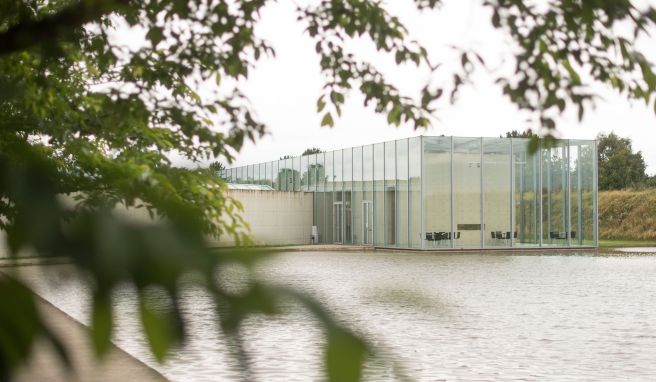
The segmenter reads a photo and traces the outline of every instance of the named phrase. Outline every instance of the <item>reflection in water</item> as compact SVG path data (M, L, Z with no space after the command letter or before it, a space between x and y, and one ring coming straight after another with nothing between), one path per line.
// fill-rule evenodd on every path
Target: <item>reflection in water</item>
M565 256L443 255L382 253L292 253L281 255L260 266L258 272L266 279L305 290L318 298L351 326L364 333L376 344L388 348L390 356L403 363L408 373L419 380L454 379L654 379L656 372L656 256L609 256L571 255ZM185 314L191 319L190 342L164 365L159 365L147 354L145 342L133 317L138 317L130 289L126 287L119 295L119 329L114 341L122 348L156 368L173 380L233 380L240 371L224 350L224 339L219 336L209 301L200 290L190 289L186 292ZM321 380L321 335L320 327L298 306L290 306L290 313L276 319L253 317L245 325L246 347L252 354L250 361L259 380ZM77 319L87 322L87 312L82 311L89 294L82 285L70 278L56 279L57 289L50 286L45 275L56 274L52 267L22 267L23 274L35 283L39 293ZM392 380L388 364L371 362L366 373L373 380ZM241 273L237 269L232 276L237 285Z

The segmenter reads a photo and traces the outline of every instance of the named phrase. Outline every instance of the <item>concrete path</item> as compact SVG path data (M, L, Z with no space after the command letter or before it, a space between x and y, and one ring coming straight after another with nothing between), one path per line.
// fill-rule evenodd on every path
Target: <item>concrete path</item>
M16 382L32 382L37 381L60 382L99 382L122 381L156 382L167 381L162 375L119 348L113 344L102 360L97 360L90 341L89 329L85 326L40 297L36 296L37 306L45 322L63 343L72 361L72 370L67 370L63 365L50 344L44 341L38 342L33 350L33 355L28 364L19 369L15 377ZM6 277L2 272L0 268L0 277Z

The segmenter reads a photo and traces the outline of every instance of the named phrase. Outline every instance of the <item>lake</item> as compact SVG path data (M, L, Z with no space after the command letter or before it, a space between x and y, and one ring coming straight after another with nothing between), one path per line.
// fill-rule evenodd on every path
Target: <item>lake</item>
M385 349L385 356L402 364L408 374L421 381L450 380L618 380L656 380L656 255L630 253L606 256L583 254L562 255L439 254L377 252L292 252L279 255L261 264L258 270L262 277L273 282L299 288L318 298L349 326L363 333L377 346ZM186 290L184 312L191 322L189 343L164 365L158 364L148 353L139 325L130 287L117 292L118 327L114 343L175 381L239 380L239 367L226 351L225 342L216 329L214 313L208 299L200 290ZM293 304L289 313L277 318L255 317L248 320L244 329L245 345L251 355L249 362L257 379L264 381L304 381L322 379L322 330L304 310ZM31 281L39 294L78 320L88 322L87 302L90 298L87 289L78 279L66 277L54 269L66 270L67 266L22 267L23 275ZM368 362L366 374L370 380L394 380L392 368L387 362ZM226 270L226 279L238 286L241 276L240 269Z

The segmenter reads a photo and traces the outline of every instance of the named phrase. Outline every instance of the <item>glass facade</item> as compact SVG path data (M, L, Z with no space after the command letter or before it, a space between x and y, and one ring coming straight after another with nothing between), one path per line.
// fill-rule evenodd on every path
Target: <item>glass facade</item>
M424 249L447 249L533 247L593 247L597 245L597 163L596 142L591 140L532 141L528 138L475 138L422 136L338 150L223 170L222 176L230 182L267 185L278 191L312 192L314 200L314 224L318 230L320 243L371 245L382 247Z

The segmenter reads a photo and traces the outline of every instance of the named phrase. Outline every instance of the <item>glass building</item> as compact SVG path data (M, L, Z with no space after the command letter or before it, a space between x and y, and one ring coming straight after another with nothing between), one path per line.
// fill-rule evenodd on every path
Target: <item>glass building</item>
M527 138L478 138L421 136L222 170L221 176L230 183L266 185L281 191L313 192L314 196L314 224L318 229L320 243L371 245L382 247L420 249L538 247L597 247L597 149L595 140L571 140L539 141L537 145Z

